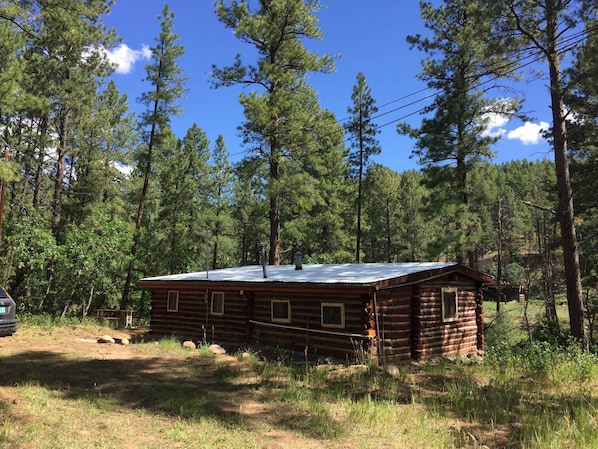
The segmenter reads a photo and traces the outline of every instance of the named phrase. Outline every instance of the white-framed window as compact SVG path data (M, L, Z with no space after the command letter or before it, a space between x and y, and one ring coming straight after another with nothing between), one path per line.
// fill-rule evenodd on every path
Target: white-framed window
M177 291L168 291L167 302L167 311L170 312L178 312L179 300L179 292Z
M271 300L271 322L287 323L291 323L291 306L289 300Z
M211 304L210 313L213 315L224 315L224 292L212 292L211 299Z
M341 303L321 303L321 323L322 327L337 328L345 328L345 305Z
M456 287L444 287L441 289L442 303L442 318L443 322L447 322L456 321L458 318L458 292Z

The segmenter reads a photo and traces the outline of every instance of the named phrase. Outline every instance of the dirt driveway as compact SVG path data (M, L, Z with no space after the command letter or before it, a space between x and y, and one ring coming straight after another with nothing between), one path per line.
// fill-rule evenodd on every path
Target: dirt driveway
M205 403L193 405L193 413L233 424L241 422L250 428L262 427L266 424L268 406L246 386L256 382L256 378L247 365L230 354L202 355L196 350L185 350L175 344L167 349L150 337L147 328L115 329L92 325L48 328L23 326L13 337L0 338L0 418L3 404L16 404L17 415L21 401L19 385L39 385L51 391L58 391L77 400L89 397L109 397L123 410L144 411L161 416L186 416L182 406L189 403L190 398L206 398ZM98 339L106 334L115 339L117 343L98 343ZM118 344L123 339L130 341L128 345ZM20 416L26 422L32 417ZM280 435L288 443L289 437Z

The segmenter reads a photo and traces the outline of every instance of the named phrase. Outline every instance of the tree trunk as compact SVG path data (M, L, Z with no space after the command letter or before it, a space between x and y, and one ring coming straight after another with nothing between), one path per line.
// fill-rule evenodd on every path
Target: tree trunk
M500 314L502 289L501 290L502 267L502 256L503 232L503 213L502 198L499 198L498 207L498 227L497 244L498 248L497 255L497 265L496 288L496 309L497 315Z
M60 131L58 152L56 166L53 203L52 233L56 239L58 239L61 222L62 204L62 198L63 184L64 180L67 149L67 137L69 121L69 112L64 110L61 122Z
M270 165L270 191L269 210L270 232L269 245L270 243L268 262L271 265L280 265L280 238L281 226L280 209L281 205L280 200L281 198L279 190L280 170L280 150L278 147L278 140L275 136L270 143L271 151L269 163ZM278 125L278 119L276 119L276 128Z
M147 161L144 176L144 183L139 201L132 247L130 255L130 259L127 272L127 276L120 304L120 309L125 311L128 307L130 292L135 264L135 259L140 238L142 221L145 202L149 185L149 181L152 167L152 157L154 141L156 133L156 125L154 121L151 127L150 135L149 139ZM157 100L154 104L154 117L159 109Z
M584 350L588 350L588 344L584 322L583 297L578 249L574 219L573 193L571 185L567 147L565 112L562 95L562 84L557 39L557 24L553 1L546 1L548 18L547 25L548 59L549 66L551 103L553 120L553 133L555 164L557 181L559 213L567 295L571 334L581 343Z

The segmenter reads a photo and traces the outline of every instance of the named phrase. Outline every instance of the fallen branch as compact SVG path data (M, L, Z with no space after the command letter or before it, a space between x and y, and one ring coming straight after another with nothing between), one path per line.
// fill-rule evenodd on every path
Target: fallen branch
M528 206L548 212L556 216L560 215L559 214L558 211L556 211L545 206L534 204L528 201L523 201L524 204Z

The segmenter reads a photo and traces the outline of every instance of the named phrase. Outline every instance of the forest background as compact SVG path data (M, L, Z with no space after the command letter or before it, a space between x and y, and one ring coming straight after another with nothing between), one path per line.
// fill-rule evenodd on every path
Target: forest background
M117 30L107 30L102 19L110 10L110 0L17 0L0 2L0 104L2 204L0 230L0 280L17 300L20 315L46 313L56 317L85 316L90 309L105 307L135 308L143 318L149 315L149 296L135 284L142 277L260 263L264 247L270 264L291 263L294 252L302 251L307 263L392 262L452 260L493 275L504 284L524 285L531 296L545 301L547 318L555 321L557 301L571 302L576 280L582 293L581 318L592 344L598 307L596 185L597 58L595 1L491 1L446 0L437 5L420 2L421 15L430 37L410 36L408 42L425 57L419 77L437 92L432 104L423 110L420 127L399 124L396 131L415 138L412 154L421 168L400 173L371 161L382 149L377 139L376 102L363 74L358 72L347 110L350 119L343 123L319 105L317 93L307 81L308 73L331 73L334 59L308 51L303 43L323 37L317 23L317 0L217 1L213 8L222 24L255 50L255 61L232 60L229 66L213 67L211 85L218 89L238 85L248 86L239 97L245 116L238 129L245 149L243 160L232 164L223 134L211 143L198 123L177 137L170 126L187 89L185 73L177 62L184 50L177 40L175 15L165 4L143 82L147 88L138 100L143 112L133 114L126 98L109 78L114 69L105 54L118 43ZM546 102L552 105L553 124L547 134L555 149L555 162L522 160L493 165L491 146L499 137L483 133L492 114L524 117L524 99L500 95L507 85L534 77L525 66L530 57L550 70L551 83ZM567 210L567 187L576 209ZM570 273L571 262L577 258L577 272Z

